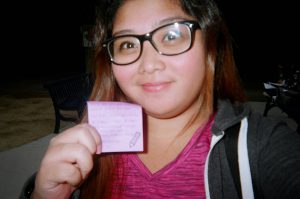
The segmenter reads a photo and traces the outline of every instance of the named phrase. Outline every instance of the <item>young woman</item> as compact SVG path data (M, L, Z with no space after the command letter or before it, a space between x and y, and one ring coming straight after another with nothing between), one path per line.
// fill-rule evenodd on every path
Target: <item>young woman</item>
M275 123L253 113L244 102L245 98L235 67L229 35L216 4L211 0L111 0L100 2L97 28L98 46L96 54L96 79L91 100L102 101L123 101L142 105L145 114L144 121L147 139L145 141L146 151L139 153L101 153L101 139L95 128L84 122L57 135L51 142L37 174L32 198L67 198L71 197L90 198L238 198L295 198L300 196L300 136L282 123ZM231 154L237 154L240 163L232 162ZM235 136L240 141L234 142ZM228 146L234 149L228 151Z

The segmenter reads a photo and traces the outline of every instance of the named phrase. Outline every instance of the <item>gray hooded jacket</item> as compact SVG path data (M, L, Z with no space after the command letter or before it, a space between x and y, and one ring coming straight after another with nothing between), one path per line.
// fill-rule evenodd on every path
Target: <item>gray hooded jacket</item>
M268 198L272 199L279 198L300 198L300 134L290 129L284 122L276 121L263 117L259 114L253 112L248 104L240 104L234 105L227 101L220 101L218 105L218 111L212 129L213 136L211 145L211 149L207 158L205 174L206 190L207 198L216 199L231 199L240 198L238 191L234 182L234 178L231 172L228 158L226 154L224 138L226 137L226 130L240 122L246 117L247 123L247 145L251 175L250 177L253 183L254 198ZM244 181L241 174L241 181ZM239 165L244 162L239 161Z

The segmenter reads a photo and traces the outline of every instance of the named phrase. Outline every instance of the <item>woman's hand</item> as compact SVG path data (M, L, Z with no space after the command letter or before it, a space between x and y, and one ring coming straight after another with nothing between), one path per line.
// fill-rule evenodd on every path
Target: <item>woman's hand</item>
M31 198L68 198L72 193L86 178L93 167L93 154L101 154L101 139L95 128L87 124L80 124L61 133L51 140L49 146L43 159L36 177L35 188Z

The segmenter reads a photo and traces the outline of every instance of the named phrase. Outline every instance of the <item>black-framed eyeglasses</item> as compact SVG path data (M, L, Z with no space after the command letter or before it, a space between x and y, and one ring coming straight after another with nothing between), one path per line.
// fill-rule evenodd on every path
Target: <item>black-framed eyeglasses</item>
M107 49L111 62L117 65L125 65L133 63L139 59L142 53L143 49L143 45L144 41L148 40L159 54L168 56L172 56L184 53L190 49L192 45L194 37L194 33L196 29L200 28L200 27L197 21L180 21L161 26L150 32L145 34L141 35L130 34L117 36L107 40L103 43L103 47Z

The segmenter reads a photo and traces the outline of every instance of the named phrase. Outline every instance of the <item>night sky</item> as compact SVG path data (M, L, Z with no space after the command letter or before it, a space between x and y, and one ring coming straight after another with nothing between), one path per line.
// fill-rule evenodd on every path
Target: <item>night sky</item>
M4 21L2 26L3 34L2 48L4 50L1 69L7 68L7 72L1 72L1 80L6 79L13 79L43 77L49 77L61 74L84 71L85 57L85 50L82 46L80 26L84 24L88 24L92 23L94 9L92 4L82 0L82 2L62 2L54 1L46 2L42 1L31 3L27 1L18 2L17 7L14 1L4 9L9 10L1 17ZM277 64L288 65L299 65L299 18L296 2L291 0L278 2L268 1L259 1L217 0L231 32L234 42L234 48L238 69L243 80L248 83L256 81L259 85L261 81L270 80L275 78Z
M247 1L232 1L234 0L224 1L220 0L220 6L222 7L224 16L231 31L232 36L235 42L236 58L239 71L244 80L248 82L259 81L264 81L268 80L274 81L277 77L277 68L278 64L288 67L293 66L299 66L299 27L299 13L297 3L290 0L286 1Z

